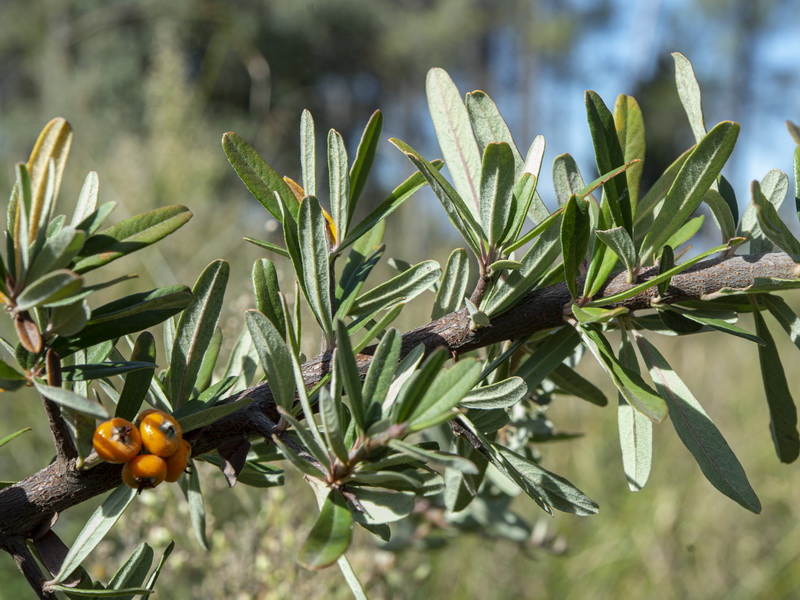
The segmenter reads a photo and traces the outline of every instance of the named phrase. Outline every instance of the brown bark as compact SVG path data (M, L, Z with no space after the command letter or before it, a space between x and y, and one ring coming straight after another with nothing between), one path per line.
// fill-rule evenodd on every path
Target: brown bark
M120 466L104 463L85 471L76 471L72 459L60 459L15 485L0 491L0 546L10 552L20 538L30 537L33 530L52 515L112 489L120 483ZM423 343L428 353L441 346L455 355L505 340L517 339L564 324L564 311L571 299L565 284L559 284L533 291L513 309L492 319L492 325L470 332L470 320L466 310L454 312L403 335L403 354ZM666 304L705 298L724 288L742 290L754 284L756 278L800 279L800 267L783 252L704 261L673 278L661 302ZM226 439L240 437L257 438L269 433L279 417L268 385L262 383L231 397L229 401L245 397L254 398L252 404L204 429L187 434L196 455L211 451ZM304 365L304 378L309 386L319 381L330 369L330 355L326 353ZM651 289L610 307L624 306L632 310L648 309L656 296L656 288ZM606 297L629 288L623 271L612 278L596 297ZM368 367L373 349L368 347L357 358L362 372ZM656 274L655 269L644 269L637 282L645 281Z

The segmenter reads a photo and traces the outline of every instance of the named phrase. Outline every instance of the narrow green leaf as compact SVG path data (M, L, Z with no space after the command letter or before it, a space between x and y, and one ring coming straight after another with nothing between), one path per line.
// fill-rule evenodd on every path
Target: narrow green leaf
M360 240L354 244L348 256L337 285L335 295L337 307L335 318L342 319L349 314L353 304L370 274L382 257L385 251L385 246L381 242L385 228L385 221L380 221L370 234L362 236Z
M521 377L515 376L482 387L476 388L467 393L458 404L461 406L472 409L482 409L505 408L511 407L525 397L528 393L528 387Z
M383 122L382 113L377 109L371 116L363 131L349 175L350 183L349 216L348 226L352 219L356 206L366 184L371 170L380 136Z
M460 360L448 370L440 371L421 397L415 402L405 420L409 425L409 431L419 431L456 415L451 411L475 385L479 379L481 371L481 364L473 359L466 358Z
M26 311L38 306L44 306L74 296L82 289L83 281L79 275L67 269L60 269L46 274L28 285L16 299L16 307L18 311Z
M573 354L576 347L580 342L580 338L576 330L571 327L565 326L555 330L544 339L527 359L519 365L514 374L525 380L529 390L534 390L549 374L555 368L567 358Z
M573 299L577 298L577 277L580 266L584 259L588 248L590 232L589 227L590 222L588 203L576 195L572 195L566 203L561 223L560 237L563 260L564 277L568 288Z
M538 180L534 174L524 172L514 185L513 192L514 206L508 229L504 233L504 237L507 241L506 245L516 244L526 217L537 195L536 190ZM549 214L545 206L541 213L541 218L536 221L544 220ZM510 253L505 250L504 255Z
M585 186L584 180L581 174L575 159L569 154L562 154L555 158L553 164L553 184L557 201L559 206L563 205L569 200L570 196L578 194Z
M414 265L409 269L373 288L356 299L350 310L352 315L358 315L374 311L388 306L401 298L408 302L431 286L442 275L437 261L429 260Z
M613 116L599 95L593 91L588 91L584 94L589 127L594 145L596 162L599 173L607 173L621 166L625 163L621 146L617 134ZM615 177L602 184L605 192L603 203L607 204L613 222L608 225L624 227L631 235L633 231L633 214L626 179Z
M435 320L459 308L462 300L465 296L469 279L469 263L466 251L462 247L451 252L444 270L441 283L435 297L430 319Z
M320 389L318 400L319 412L322 423L322 427L327 444L327 447L332 455L335 456L344 463L348 462L349 455L347 447L344 440L344 433L340 416L341 404L341 399L337 402L335 395L332 395L328 388L324 387Z
M334 245L337 241L346 237L347 230L352 209L349 205L350 197L350 180L348 168L348 158L343 138L339 133L331 129L328 136L328 157L329 189L332 217L336 230Z
M259 156L257 152L235 133L230 132L223 135L222 142L223 149L231 165L253 195L276 219L283 222L283 218L274 194L277 193L285 204L289 213L296 220L299 209L299 203L282 177Z
M779 216L776 207L762 192L758 182L752 181L752 193L756 216L761 230L767 238L782 250L795 257L800 257L800 243Z
M770 414L770 429L777 454L781 462L788 463L794 462L800 454L800 437L797 426L797 409L788 386L784 370L777 347L760 312L754 309L753 316L755 322L757 335L767 343L763 346L759 346L759 359L764 387ZM754 308L756 308L755 300L751 298Z
M623 307L619 307L610 310L606 309L590 307L583 308L576 304L571 307L572 312L581 324L598 323L606 323L616 318L629 312L627 308Z
M725 242L736 236L736 224L734 216L729 205L719 191L711 187L703 197L703 202L708 205L721 232L722 236L722 241Z
M249 237L244 237L243 239L248 242L274 253L285 258L291 258L289 251L281 247L266 241L253 238Z
M33 381L34 385L39 392L48 399L56 403L88 416L104 420L109 418L108 412L102 405L90 399L69 390L40 383L34 379Z
M726 315L717 313L713 311L693 310L689 310L674 306L666 306L665 309L681 315L690 320L715 330L730 334L756 343L762 346L765 346L765 341L761 338L723 319ZM735 314L731 316L735 319Z
M62 564L60 571L53 579L53 583L59 583L65 580L97 546L136 496L136 490L123 484L112 492L91 516L73 544Z
M75 228L96 210L97 206L99 191L99 178L96 172L90 171L85 178L71 222L71 226Z
M344 387L353 416L361 431L366 431L367 414L368 406L364 403L370 400L362 396L362 385L360 375L345 323L337 320L336 327L336 362L335 367Z
M342 554L337 561L337 564L340 568L353 596L354 600L368 600L367 596L360 581L358 579L356 574L352 568L346 557Z
M171 205L137 215L90 236L83 245L80 254L82 258L75 263L74 270L80 274L99 267L158 241L180 228L192 217L192 213L183 205Z
M87 381L97 379L110 377L143 370L152 370L157 366L154 362L136 361L110 361L97 364L88 364L70 365L63 367L62 374L65 381Z
M513 153L516 176L519 176L524 166L523 160L514 142L509 128L495 104L487 94L481 91L475 91L466 94L466 106L471 125L480 148L485 149L489 144L504 142L508 144Z
M686 113L695 138L698 143L705 137L706 133L701 100L701 91L692 66L689 60L682 54L675 51L672 55L675 62L675 69L676 85L679 97Z
M196 538L204 550L210 550L210 545L206 533L206 514L203 496L200 484L198 471L193 461L189 460L189 473L179 479L179 484L188 502L191 523Z
M625 367L614 355L608 342L599 330L592 325L578 327L578 331L585 345L593 354L612 380L620 392L633 407L654 422L661 422L667 417L667 406L664 400L651 389L644 381L639 374Z
M478 222L477 193L479 187L479 180L475 186L476 193L475 208L470 208L459 194L441 174L435 166L427 161L415 150L403 142L392 137L389 141L402 151L423 175L439 200L453 225L476 255L481 256L479 240L486 238Z
M559 391L587 401L598 406L606 406L608 403L604 393L596 386L578 374L573 369L562 363L556 366L551 372L548 377L556 386Z
M626 230L621 226L616 228L607 230L596 230L595 232L598 238L610 248L622 261L629 273L632 274L633 270L638 264L638 258L634 244L632 239Z
M298 562L307 569L319 569L329 566L338 560L350 546L352 536L353 522L352 516L341 493L332 490L323 502L319 515L298 554Z
M438 141L445 161L459 195L464 199L471 214L474 218L478 217L481 164L481 154L470 122L468 113L459 91L445 70L438 68L429 70L426 81L426 87L429 109Z
M653 423L644 415L630 405L622 394L618 392L618 422L619 438L622 454L624 471L630 491L639 491L645 486L650 474L652 462L652 439ZM639 373L639 364L633 347L628 336L623 332L619 356L621 364L633 372Z
M641 335L637 333L636 340L643 359L647 363L651 377L660 394L669 404L671 420L681 440L694 457L709 482L721 492L752 512L757 513L761 511L760 501L750 485L744 470L738 460L717 428L699 403L663 357L652 344Z
M800 317L797 316L792 308L788 305L784 299L779 296L771 294L760 294L759 301L763 303L789 336L792 342L800 349Z
M291 353L281 333L266 316L256 310L250 310L245 313L247 326L261 363L270 385L270 389L277 405L290 412L293 406L296 388L292 365Z
M475 305L470 299L465 297L464 302L470 316L470 330L474 331L482 327L487 327L491 324L490 319L487 314L480 310Z
M402 343L402 339L397 329L390 329L382 339L374 353L364 381L362 392L364 400L367 404L365 412L365 431L382 417L382 405L387 396L395 371L400 354Z
M640 249L640 257L645 260L654 253L659 251L673 233L689 218L699 205L707 191L714 182L731 153L738 137L739 125L729 121L716 125L696 146L684 164L666 195L664 203L647 233Z
M52 199L57 197L63 173L72 141L72 129L69 123L63 118L54 118L45 127L37 140L26 166L27 170L30 174L32 186L32 197L31 210L29 214L30 240L36 239L40 225L49 218L52 207ZM51 197L48 202L47 196Z
M504 143L491 143L487 145L484 152L480 180L480 213L483 230L486 234L490 247L497 248L504 242L503 234L508 228L513 205L514 171L515 167L514 158L511 148L508 144Z
M81 221L76 227L80 230L84 231L87 235L94 235L105 222L110 214L116 206L116 202L105 202Z
M109 582L108 589L113 590L136 589L141 587L152 565L154 554L152 547L145 543L141 543L134 551L128 559L117 571ZM123 597L129 600L133 600L134 594Z
M617 98L614 111L614 119L616 131L623 154L623 159L627 165L634 160L641 161L627 170L626 175L632 212L636 216L639 193L639 189L645 155L645 131L642 113L638 104L633 97L621 94Z
M330 293L330 278L329 257L325 231L326 223L319 203L315 197L306 197L300 205L298 228L298 233L300 252L302 262L304 290L310 307L316 319L326 336L331 336L333 331L332 314L332 303Z
M230 270L229 263L216 259L202 273L194 286L192 302L182 314L178 323L170 361L169 375L171 398L174 406L178 407L191 396L204 357L210 344L219 320Z
M31 427L27 427L6 436L0 439L0 447L5 445L17 437L27 432L27 431L31 431Z
M339 250L348 247L381 222L421 188L426 184L426 180L422 173L418 172L413 174L396 188L357 225L349 229L347 237L339 244ZM433 168L437 170L441 169L444 163L440 160L435 160L430 163Z
M301 113L300 132L301 164L302 176L302 182L305 195L310 196L316 196L316 145L314 121L311 112L306 109Z
M252 283L254 290L256 302L256 309L267 317L279 332L285 332L285 320L279 296L280 288L276 269L273 263L267 259L259 259L254 263L252 271Z
M394 439L389 441L389 446L400 453L425 463L430 463L457 470L463 473L470 474L476 474L478 471L474 463L456 454L428 450L417 445L413 445L397 439Z
M634 225L651 224L647 222L652 220L653 212L664 198L673 184L679 172L694 149L694 146L684 152L664 171L641 199L638 204L636 217L634 221ZM637 227L637 232L641 229Z
M84 232L67 225L48 238L34 259L26 276L26 281L34 281L47 273L68 267L83 246L86 236Z
M522 258L523 267L510 272L503 283L495 287L495 291L485 298L480 307L489 317L493 317L509 309L519 300L529 293L540 281L547 272L559 254L561 249L559 243L561 228L555 225L560 225L561 214L555 215L552 221L547 222L543 231Z

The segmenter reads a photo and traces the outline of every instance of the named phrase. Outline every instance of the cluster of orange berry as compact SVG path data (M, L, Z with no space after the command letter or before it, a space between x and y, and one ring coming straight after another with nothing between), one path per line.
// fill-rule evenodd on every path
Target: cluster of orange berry
M93 436L93 448L100 458L113 463L124 463L122 474L123 481L132 488L139 490L155 487L164 481L171 482L177 481L185 470L192 451L191 445L183 439L180 425L172 416L160 410L149 409L142 412L133 423L125 419L116 417L104 422L97 427Z

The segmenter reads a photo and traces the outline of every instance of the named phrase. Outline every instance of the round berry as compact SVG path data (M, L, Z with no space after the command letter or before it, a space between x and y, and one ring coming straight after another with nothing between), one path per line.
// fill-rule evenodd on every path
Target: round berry
M127 462L137 455L141 448L140 432L131 421L116 417L104 422L97 427L93 436L93 446L96 453L104 460L114 463L123 463Z
M141 420L139 430L143 446L150 453L162 457L169 457L179 449L182 438L181 428L177 421L170 415L161 411L154 411L145 415Z
M192 451L191 445L186 440L182 440L179 448L174 454L164 459L167 466L166 482L176 482L185 471Z
M140 491L144 489L155 487L164 481L167 473L167 465L163 458L150 454L142 454L135 457L124 465L122 472L122 476L124 483L130 487Z

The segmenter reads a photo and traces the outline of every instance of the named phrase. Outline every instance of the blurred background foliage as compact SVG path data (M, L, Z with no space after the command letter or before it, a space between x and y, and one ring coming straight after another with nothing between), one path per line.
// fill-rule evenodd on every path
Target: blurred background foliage
M729 118L742 123L742 133L728 172L744 207L748 182L775 167L788 172L793 146L782 121L800 119L800 79L796 0L648 0L632 3L615 0L315 0L228 2L221 0L119 0L2 0L0 8L0 189L11 191L15 163L26 159L38 131L53 116L67 117L77 132L61 195L62 211L72 205L87 171L100 174L101 200L119 202L113 220L169 203L186 204L196 215L189 225L160 245L120 262L121 272L138 272L146 284L192 283L205 265L217 257L232 261L225 327L227 340L239 334L242 310L253 305L248 272L261 251L240 240L244 235L268 239L275 226L233 173L218 144L224 131L237 131L281 173L299 176L297 125L302 107L312 110L320 132L332 126L343 133L352 153L364 123L375 108L384 110L386 136L404 139L432 158L438 151L425 104L423 80L428 67L445 67L463 91L482 88L492 95L522 147L542 132L549 143L546 161L570 151L586 174L592 172L591 143L583 115L583 89L595 89L610 105L619 92L636 96L644 112L648 152L644 175L657 174L693 140L674 89L671 50L691 58L703 89L707 123ZM365 536L352 552L352 561L374 598L604 598L630 594L660 598L788 598L800 593L800 512L795 501L798 476L776 460L763 434L768 420L757 377L742 377L757 361L755 349L726 339L725 358L714 352L719 338L705 336L668 357L713 416L744 465L765 507L763 516L753 516L714 493L672 433L659 427L653 478L644 492L629 493L622 474L613 413L565 399L549 408L560 430L586 432L585 439L543 447L544 465L568 477L601 504L601 514L586 520L563 514L539 522L531 542L522 546L478 535L456 540L441 530L442 548L427 550L415 545L396 553L377 549ZM140 497L139 509L128 513L89 567L98 578L143 539L162 549L172 537L179 541L158 591L161 598L229 598L350 597L336 570L308 574L292 562L313 516L313 500L297 481L266 494L245 487L229 493L221 476L210 472L205 482L210 509L211 552L203 553L191 536L185 501L166 487ZM412 262L432 257L443 263L456 241L436 202L426 190L392 217L387 234L389 255ZM8 402L2 412L8 431L34 425L1 459L2 480L23 477L46 463L50 439L37 402ZM404 156L384 143L359 210L366 211L411 171ZM58 526L62 538L72 539L95 504L65 514ZM24 583L9 560L0 562L3 596ZM423 323L428 310L406 310L398 326L409 328ZM542 517L531 503L519 502L518 512L536 522ZM540 186L546 201L549 175Z

